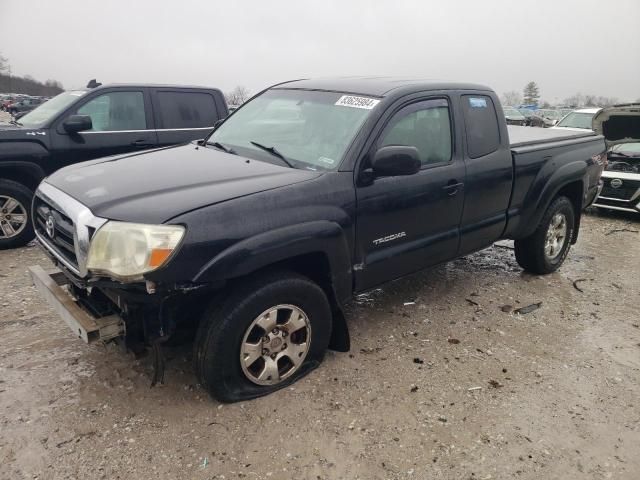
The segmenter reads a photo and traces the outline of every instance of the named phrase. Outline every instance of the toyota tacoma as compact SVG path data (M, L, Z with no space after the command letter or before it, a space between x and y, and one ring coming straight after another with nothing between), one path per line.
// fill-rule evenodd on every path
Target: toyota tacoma
M597 195L605 160L605 138L590 131L570 132L507 126L499 100L491 89L477 85L375 78L296 80L268 88L238 108L205 139L180 146L86 162L61 169L40 183L32 206L35 234L57 269L30 268L35 286L84 342L119 340L131 349L152 349L157 380L164 367L162 345L179 334L192 332L194 340L194 367L201 384L218 400L228 402L259 397L291 384L319 365L327 349L349 350L349 335L342 307L356 294L417 271L484 248L501 239L515 239L515 257L523 269L542 275L558 270L578 237L581 213Z

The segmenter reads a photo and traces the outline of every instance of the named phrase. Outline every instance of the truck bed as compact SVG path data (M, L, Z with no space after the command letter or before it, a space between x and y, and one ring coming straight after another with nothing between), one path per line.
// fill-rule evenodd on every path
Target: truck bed
M557 129L549 129L533 127L513 126L507 126L511 148L530 146L568 140L573 140L581 138L596 136L595 132L591 131L578 132L574 131Z

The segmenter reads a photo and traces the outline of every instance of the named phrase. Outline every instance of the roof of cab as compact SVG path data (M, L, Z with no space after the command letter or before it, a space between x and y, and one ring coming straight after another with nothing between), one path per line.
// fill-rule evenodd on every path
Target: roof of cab
M99 90L110 88L145 88L188 89L211 90L221 91L219 88L214 87L191 85L167 84L139 83L108 83L110 84L105 84L92 88L87 87L78 89L72 89L77 91L80 90L90 91Z
M353 77L340 77L294 80L276 85L272 88L287 88L311 90L321 90L360 94L378 97L383 97L396 90L403 89L409 89L417 91L426 90L470 90L493 91L486 86L474 84L450 82L439 80L404 78L400 77L364 76L355 76Z

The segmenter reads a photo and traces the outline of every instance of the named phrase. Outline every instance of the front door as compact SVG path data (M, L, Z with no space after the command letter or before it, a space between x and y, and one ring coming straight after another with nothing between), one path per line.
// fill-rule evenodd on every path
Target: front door
M465 171L463 159L460 152L455 151L454 132L450 103L447 98L432 98L418 101L402 107L391 117L375 143L372 152L383 146L392 145L415 146L418 150L422 167L416 175L376 178L370 185L357 185L357 256L360 263L355 267L356 291L362 291L382 283L454 257L458 251L459 237L459 225L463 207Z
M118 90L104 93L90 99L71 114L86 115L91 116L93 128L90 130L72 134L65 133L60 124L53 140L57 143L54 148L62 165L113 155L152 148L157 146L157 138L144 90L134 90L128 91Z

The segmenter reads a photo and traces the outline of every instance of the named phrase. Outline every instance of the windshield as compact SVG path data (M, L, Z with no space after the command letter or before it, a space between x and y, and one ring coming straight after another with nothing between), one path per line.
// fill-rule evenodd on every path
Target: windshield
M590 113L572 112L562 119L557 125L559 127L563 127L584 129L591 130L592 128L592 120L595 113Z
M47 122L72 103L76 101L80 97L86 93L86 91L81 90L77 91L68 91L62 93L40 105L29 113L19 119L19 123L25 127L34 128L40 128Z
M257 159L281 163L277 158L265 152L265 148L259 148L256 144L274 149L295 167L317 170L331 170L338 167L347 149L365 120L379 100L367 97L346 95L333 92L278 89L271 89L241 107L211 134L208 143L216 142L242 155Z
M640 174L640 143L628 143L624 144L619 144L612 147L608 157L609 159L606 169L610 171L615 171Z
M517 110L513 108L505 108L504 111L505 116L509 117L520 118L524 118L523 114L521 113Z
M537 112L539 116L550 119L554 120L555 119L560 119L562 116L560 112L553 110L538 110Z
M625 155L634 156L640 156L640 143L627 143L623 144L618 144L611 148L611 151L615 153L621 153Z

